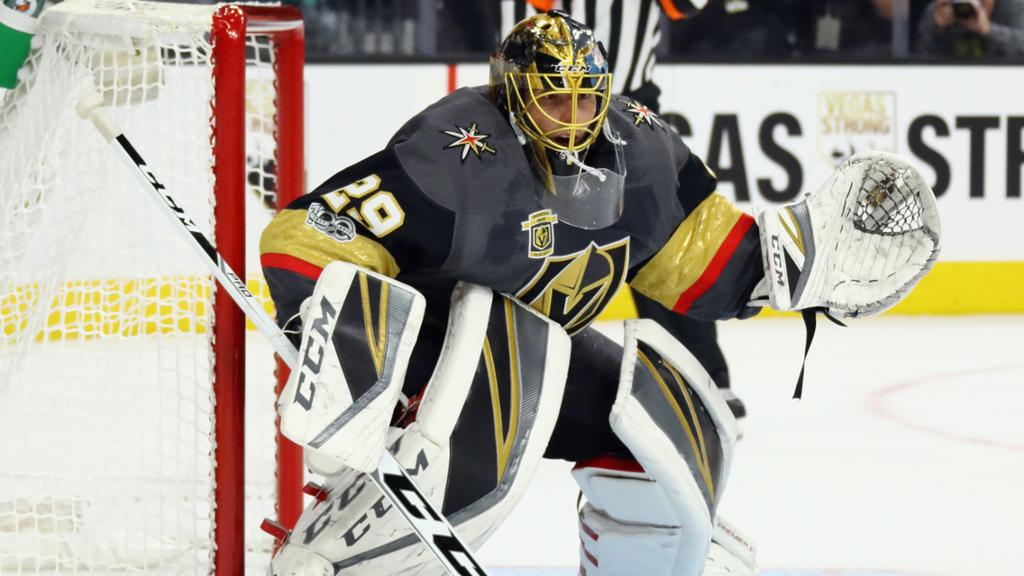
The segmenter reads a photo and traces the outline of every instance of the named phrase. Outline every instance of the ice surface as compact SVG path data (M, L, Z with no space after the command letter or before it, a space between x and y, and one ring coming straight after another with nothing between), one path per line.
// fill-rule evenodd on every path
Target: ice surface
M762 576L1024 576L1024 557L1019 552L1024 520L1024 316L995 317L888 317L851 321L845 330L822 321L808 361L803 401L790 400L799 369L805 334L797 317L719 323L720 340L731 367L733 386L750 410L720 511L758 543ZM577 574L576 486L570 479L568 462L543 462L523 502L480 552L481 561L497 576L568 576ZM260 501L247 511L247 532L254 532L269 503ZM266 554L253 554L246 574L264 574ZM249 481L268 482L273 476L252 471ZM258 348L257 335L250 333L249 345Z
M808 361L803 401L790 400L803 351L804 332L800 319L788 318L719 323L720 339L731 368L733 387L750 409L721 511L757 542L762 576L1008 576L1024 575L1024 558L1019 551L1024 522L1024 316L997 317L887 317L851 321L846 329L822 321ZM544 462L519 508L480 552L482 561L502 576L574 575L578 549L575 520L576 490L564 462ZM549 567L548 571L531 571L514 567Z

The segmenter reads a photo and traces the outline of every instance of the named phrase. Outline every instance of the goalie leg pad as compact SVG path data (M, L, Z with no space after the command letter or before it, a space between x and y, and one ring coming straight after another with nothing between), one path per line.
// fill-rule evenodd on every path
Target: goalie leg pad
M663 490L634 463L601 458L577 466L572 473L588 501L579 512L580 573L585 576L673 576L678 555L683 551L680 545L681 539L694 532L681 527ZM718 517L712 530L706 558L703 563L703 576L754 576L756 572L756 550L753 544L732 525Z
M438 364L421 400L415 421L403 429L392 429L391 446L397 460L405 466L425 496L437 505L466 543L473 548L483 543L519 500L549 440L560 407L568 365L570 340L561 327L508 297L494 296L486 289L461 283L453 296L447 331ZM328 560L336 570L347 575L440 574L441 568L367 476L347 469L326 480L327 500L307 507L282 550L299 547ZM288 572L287 556L280 552L272 564L275 575ZM292 553L289 557L302 558L307 554Z
M716 520L703 576L753 576L757 573L756 554L756 546L734 526L719 516Z
M589 576L623 576L628 575L671 576L684 532L663 491L643 472L609 467L610 463L606 460L601 462L583 463L573 470L573 475L588 501L579 512L580 562L580 573Z
M630 451L646 474L626 475L622 471L587 476L580 471L576 477L592 506L623 526L640 525L659 538L673 543L663 554L660 574L675 576L695 576L701 573L712 535L713 519L727 479L737 434L736 421L717 387L693 355L658 324L648 319L624 323L623 359L619 387L610 417L611 428ZM627 567L641 561L641 552L630 552L632 544L620 548L631 562L621 561L622 571L597 573L604 574L648 574ZM622 498L605 495L627 490L644 497ZM615 507L621 501L628 501L639 516ZM616 528L613 532L620 535L626 533ZM615 489L601 489L602 483Z
M335 572L332 563L312 550L299 546L285 546L277 552L269 572L273 576L333 576Z
M389 278L344 262L333 262L324 269L305 308L299 360L278 400L282 434L304 447L307 465L319 473L328 474L338 471L343 465L366 472L376 469L384 449L388 428L424 312L425 298L414 289Z

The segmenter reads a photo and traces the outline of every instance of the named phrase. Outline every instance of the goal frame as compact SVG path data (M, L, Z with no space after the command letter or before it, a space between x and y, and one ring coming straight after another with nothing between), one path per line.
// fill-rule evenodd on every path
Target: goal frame
M211 31L214 88L211 114L216 206L214 210L216 246L226 261L241 277L245 277L245 196L246 184L245 111L246 33L258 32L272 37L275 49L276 95L276 195L278 211L304 192L303 107L304 28L301 11L297 7L232 4L219 7L214 13ZM215 289L213 335L214 339L215 453L214 572L219 575L243 574L245 561L245 331L245 317L225 290ZM286 527L292 527L302 511L302 450L277 433L277 520ZM288 377L288 369L277 359L278 395Z

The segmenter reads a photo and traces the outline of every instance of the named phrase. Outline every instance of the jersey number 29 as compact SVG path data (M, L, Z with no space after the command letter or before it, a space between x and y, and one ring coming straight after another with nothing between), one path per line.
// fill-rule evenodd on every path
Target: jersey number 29
M323 200L336 213L340 213L349 203L359 202L358 208L351 205L344 213L358 221L378 238L382 238L402 226L406 215L392 193L385 190L379 190L382 181L378 175L372 174L364 178L321 196Z

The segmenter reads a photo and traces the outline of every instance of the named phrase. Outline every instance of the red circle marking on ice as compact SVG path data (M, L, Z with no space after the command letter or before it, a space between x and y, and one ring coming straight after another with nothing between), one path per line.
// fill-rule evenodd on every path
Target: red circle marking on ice
M1017 370L1024 370L1024 365L1016 364L982 369L973 369L925 376L886 387L872 394L868 401L869 409L880 417L909 428L949 440L1017 452L1024 452L1023 444L961 434L917 422L886 407L886 399L909 390L922 386L964 377Z

